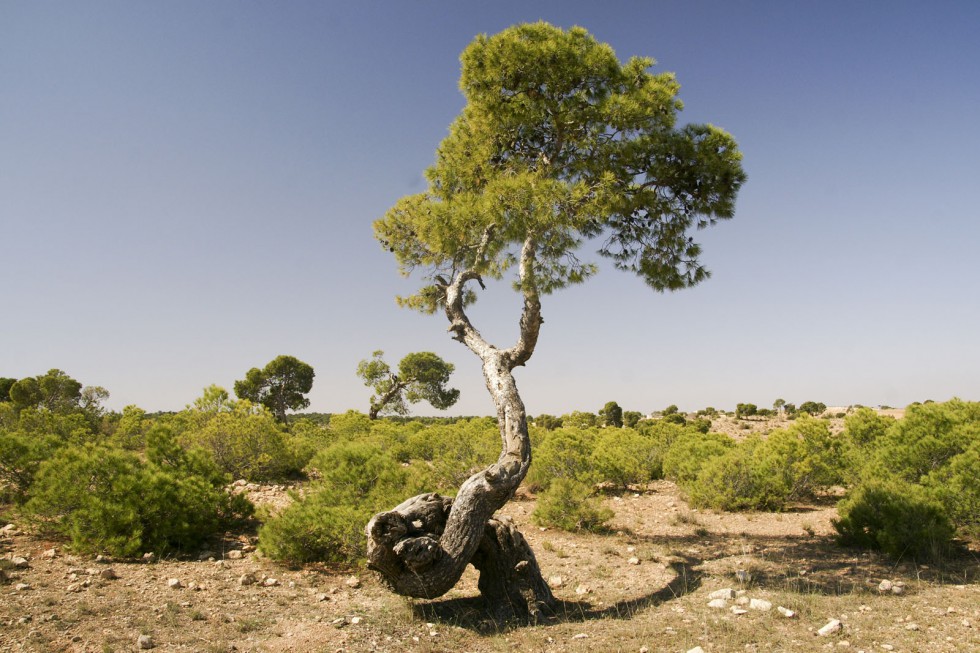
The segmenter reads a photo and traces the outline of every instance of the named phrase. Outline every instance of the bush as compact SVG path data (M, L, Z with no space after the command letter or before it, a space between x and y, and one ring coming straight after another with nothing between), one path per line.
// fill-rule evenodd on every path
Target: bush
M0 432L0 489L0 497L6 496L17 504L26 501L28 491L42 463L53 455L64 444L57 436L38 434L26 434L22 432Z
M674 441L664 456L663 463L663 473L664 477L673 481L685 489L697 478L702 468L708 460L724 454L735 446L735 441L727 435L715 433L686 432Z
M181 440L188 448L199 447L209 451L219 468L237 478L243 478L252 481L269 481L280 480L298 472L299 468L293 452L287 443L287 435L269 412L246 401L236 402L231 410L210 413L200 426L189 430L181 435Z
M556 478L571 479L591 486L596 480L591 453L597 436L596 431L569 427L566 426L546 433L534 451L530 468L526 481L528 488L534 491L546 490Z
M614 516L612 511L600 505L596 498L592 497L590 487L585 484L569 478L559 478L552 483L548 491L539 498L537 506L532 514L533 521L540 526L559 528L568 531L586 530L591 531L600 531L606 529L606 523Z
M880 550L896 557L910 556L918 560L936 560L948 552L954 530L941 505L930 497L923 487L901 481L872 481L859 487L838 504L839 519L834 521L834 527L838 531L840 544Z
M721 455L712 457L705 461L696 479L686 486L690 501L695 507L707 507L720 510L780 510L786 505L787 493L779 478L768 466L757 464L756 460L765 444L754 435Z
M271 558L295 563L321 561L353 564L364 556L366 544L364 527L372 515L381 510L392 508L403 500L422 491L427 481L425 475L405 467L377 443L358 441L343 441L332 445L315 456L310 464L320 477L304 496L294 496L295 501L280 514L268 520L259 530L259 547Z
M259 530L259 545L264 554L276 560L298 563L321 561L352 564L364 556L366 547L365 526L372 513L371 509L364 505L341 505L327 487L319 486L286 508L282 513L266 522Z
M250 515L253 507L242 496L230 496L222 487L227 480L203 452L184 452L164 428L147 435L154 440L148 445L147 462L123 449L90 444L66 446L41 465L23 510L44 531L69 538L74 549L81 552L102 553L123 557L132 557L147 551L164 552L192 550L236 521Z
M604 429L598 436L592 454L592 466L596 479L602 482L609 482L626 490L632 485L647 483L660 471L662 454L659 444L652 439L640 435L631 429Z

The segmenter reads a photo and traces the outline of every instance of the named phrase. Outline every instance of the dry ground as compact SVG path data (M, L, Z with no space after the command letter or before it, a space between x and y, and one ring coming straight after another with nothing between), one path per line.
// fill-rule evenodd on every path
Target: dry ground
M833 504L807 505L786 513L729 514L690 510L673 484L660 481L641 493L606 498L616 513L613 532L602 535L539 530L529 520L534 498L520 497L504 509L527 535L560 602L557 616L546 624L502 629L484 619L477 598L475 575L469 573L452 593L432 602L410 601L391 595L364 570L286 569L251 552L251 536L228 537L204 555L205 559L128 563L46 552L59 545L16 532L0 537L0 552L8 579L0 588L0 651L135 652L140 635L150 636L155 651L251 652L458 651L650 651L686 652L698 646L708 653L735 651L980 651L980 557L976 548L936 568L894 563L879 556L839 548L832 543ZM733 614L734 600L723 608L708 607L710 593L723 587L745 592L744 598L769 600L773 609ZM880 594L877 586L883 579L906 583L903 595ZM841 620L843 630L826 638L815 633L831 619ZM10 558L26 557L29 567L13 569ZM259 582L243 585L240 578L251 572ZM794 617L781 616L776 606L792 609ZM103 578L101 572L110 567L119 578ZM171 579L180 580L182 587L170 588Z

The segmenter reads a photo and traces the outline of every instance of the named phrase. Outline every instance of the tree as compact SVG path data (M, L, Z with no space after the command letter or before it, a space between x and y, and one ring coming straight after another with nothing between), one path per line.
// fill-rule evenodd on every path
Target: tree
M736 414L735 412L736 419L743 419L757 414L757 407L755 404L747 403L738 403L736 407Z
M781 413L786 405L786 401L781 398L777 398L773 403L773 409L777 414Z
M357 373L364 381L365 385L374 389L375 394L371 397L369 415L372 420L383 414L405 415L409 412L406 402L413 404L425 400L438 410L445 410L455 404L459 396L459 390L445 387L455 367L432 352L410 353L400 361L397 375L382 358L383 350L374 351L371 360L363 360L358 364Z
M623 410L616 402L611 401L606 403L599 413L600 418L603 426L610 427L623 427Z
M400 199L374 226L377 239L396 257L402 274L422 273L422 288L399 303L426 313L445 312L451 336L480 357L487 388L495 404L502 443L499 461L464 481L454 499L424 493L372 518L368 526L368 562L397 594L433 599L453 587L469 562L480 571L479 590L500 617L536 618L555 604L526 539L511 525L491 518L512 496L527 473L531 460L525 408L512 373L534 354L542 322L541 297L590 278L598 267L575 256L584 241L599 243L598 253L617 268L638 274L654 291L681 290L705 280L709 273L700 261L701 248L688 233L733 216L737 192L745 178L733 137L711 125L676 126L678 84L672 74L648 72L653 60L634 57L623 65L609 46L596 41L582 28L563 30L544 23L518 25L493 36L480 35L462 52L461 88L467 103L437 151L425 192ZM485 340L466 313L487 281L514 271L514 287L524 300L516 343L500 348Z
M639 411L624 411L623 416L624 426L631 428L635 428L643 416Z
M55 412L63 412L72 410L79 407L81 399L82 384L59 369L51 369L46 374L22 379L9 386L8 394L16 409L20 410L31 407L42 408Z
M311 366L292 356L280 355L266 365L263 369L253 368L248 371L244 380L236 381L233 388L237 397L267 406L277 421L284 422L286 417L286 410L296 410L308 407L310 402L305 396L311 390L315 372Z
M819 415L825 412L827 407L824 403L820 402L807 401L800 404L798 408L799 412L807 413L814 416Z
M18 379L6 377L0 377L0 402L7 402L11 401L9 393L10 389L17 381Z

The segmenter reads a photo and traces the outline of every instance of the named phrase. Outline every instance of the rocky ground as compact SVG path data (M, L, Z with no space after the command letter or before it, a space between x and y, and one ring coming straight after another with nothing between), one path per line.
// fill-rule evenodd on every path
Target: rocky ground
M939 566L920 566L839 548L832 541L833 503L806 505L786 513L720 513L690 510L673 483L658 482L644 491L605 499L616 514L613 533L600 535L541 530L529 522L534 499L523 495L503 509L527 535L560 602L556 617L538 626L509 628L488 622L478 607L475 574L468 573L453 592L432 602L410 601L391 595L366 571L319 568L288 569L260 557L253 534L230 534L194 559L119 561L70 555L57 542L41 541L11 524L0 530L0 651L110 652L139 650L224 652L473 651L701 651L980 651L980 555L975 547ZM241 487L263 503L279 504L286 499L285 487Z

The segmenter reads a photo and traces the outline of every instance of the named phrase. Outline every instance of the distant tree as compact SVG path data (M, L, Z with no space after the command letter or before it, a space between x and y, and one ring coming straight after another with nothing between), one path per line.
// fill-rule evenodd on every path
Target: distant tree
M548 414L541 414L531 420L535 426L548 430L554 430L561 427L563 423L562 419Z
M599 422L599 417L594 413L582 411L574 411L561 417L563 426L567 427L588 428L597 426Z
M282 355L269 362L263 369L253 368L247 372L245 379L235 382L234 389L236 396L267 407L278 422L286 422L286 410L298 410L309 406L309 400L305 395L310 392L315 374L313 367L292 356Z
M444 410L455 404L459 396L459 390L445 387L455 367L432 352L409 353L399 363L398 374L394 373L383 359L383 350L374 351L371 359L360 361L356 372L364 381L365 385L373 388L375 392L370 401L369 417L374 420L381 414L405 415L409 412L407 403L414 404L424 400L437 409Z
M820 402L807 401L800 404L798 411L800 412L807 413L814 416L819 415L825 412L827 408L825 404Z
M18 410L31 407L42 408L55 412L64 412L78 408L81 397L82 384L59 369L51 369L46 374L22 379L11 385L8 391L10 399Z
M773 409L777 414L782 412L786 404L785 400L781 398L777 398L773 403Z
M735 415L737 419L742 419L746 417L752 416L757 413L757 407L755 404L747 403L739 403L736 407L736 411Z
M672 404L661 411L662 416L674 415L679 413L679 409L677 405Z
M621 428L623 425L623 410L614 400L606 403L599 413L600 420L604 426Z
M9 393L10 389L18 380L14 378L0 377L0 402L7 402L11 401Z
M785 403L783 407L783 411L786 415L791 417L796 415L797 411L796 405L791 403Z
M696 412L696 417L702 417L713 418L718 416L718 410L710 406L700 410Z
M638 411L624 411L623 416L623 421L625 426L631 428L635 428L644 415Z
M205 413L213 413L226 412L233 409L235 403L231 400L227 390L215 384L211 384L203 389L201 396L195 399L191 407L195 410Z

